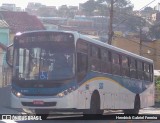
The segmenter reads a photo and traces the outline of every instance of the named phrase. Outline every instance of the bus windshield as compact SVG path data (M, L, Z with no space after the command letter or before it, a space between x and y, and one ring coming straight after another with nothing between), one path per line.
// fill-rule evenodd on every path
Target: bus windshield
M74 45L73 41L64 42L60 42L48 41L47 40L43 41L36 40L32 42L28 41L29 42L19 40L16 44L17 46L15 49L14 53L15 57L14 64L15 68L16 68L13 73L14 78L21 80L55 80L68 79L72 78L75 74L74 69Z

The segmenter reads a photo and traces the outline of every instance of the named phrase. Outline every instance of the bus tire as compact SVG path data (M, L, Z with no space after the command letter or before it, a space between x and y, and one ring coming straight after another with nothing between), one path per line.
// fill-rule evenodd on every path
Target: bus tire
M47 110L39 109L35 109L35 112L36 116L41 116L42 121L43 120L46 120L49 115L49 111Z
M124 110L124 114L138 114L140 109L140 99L139 95L136 95L134 105L134 109L128 109Z
M100 96L98 92L99 91L94 91L91 97L90 106L90 108L87 112L87 114L103 114L103 110L100 110Z

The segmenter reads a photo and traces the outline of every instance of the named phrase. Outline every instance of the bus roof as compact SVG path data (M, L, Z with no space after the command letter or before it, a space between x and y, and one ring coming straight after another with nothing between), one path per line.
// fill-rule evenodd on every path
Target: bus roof
M25 34L36 33L42 33L40 32L44 33L42 32L49 32L47 33L52 32L54 33L55 32L70 33L74 35L77 33L78 35L78 32L74 31L70 31L56 30L35 30L31 31L26 31L21 33L21 32L16 33L16 37L17 36Z

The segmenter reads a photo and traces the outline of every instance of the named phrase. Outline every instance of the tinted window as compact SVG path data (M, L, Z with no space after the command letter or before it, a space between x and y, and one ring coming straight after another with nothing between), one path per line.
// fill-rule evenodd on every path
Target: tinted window
M101 71L104 73L111 73L111 62L110 61L112 60L109 60L110 54L111 53L107 50L103 49L101 51Z
M115 53L112 53L112 74L119 75L120 75L120 59L119 54Z
M149 64L145 63L144 64L144 76L145 80L150 81L150 75L149 70L150 72L149 67L150 67Z
M132 58L131 57L130 64L130 77L133 78L137 78L136 67L136 60Z
M137 69L138 75L138 79L143 80L144 80L144 76L143 63L142 61L138 61L137 64Z
M88 66L88 58L86 54L81 53L77 53L77 65L78 77L78 81L81 81L83 79L87 72Z
M88 53L88 45L84 40L80 39L78 41L77 47L78 51L85 53Z
M91 67L90 65L91 70L96 71L101 71L101 67L100 54L100 48L97 47L92 45L91 48L91 56L90 63Z
M129 77L129 60L127 56L122 56L122 76L126 76Z

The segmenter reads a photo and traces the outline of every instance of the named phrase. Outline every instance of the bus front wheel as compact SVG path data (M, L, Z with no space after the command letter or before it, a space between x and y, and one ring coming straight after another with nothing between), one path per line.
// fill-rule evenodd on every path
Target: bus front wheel
M98 92L96 91L94 91L91 97L90 105L90 109L84 112L84 114L103 114L103 110L100 110L100 96Z

